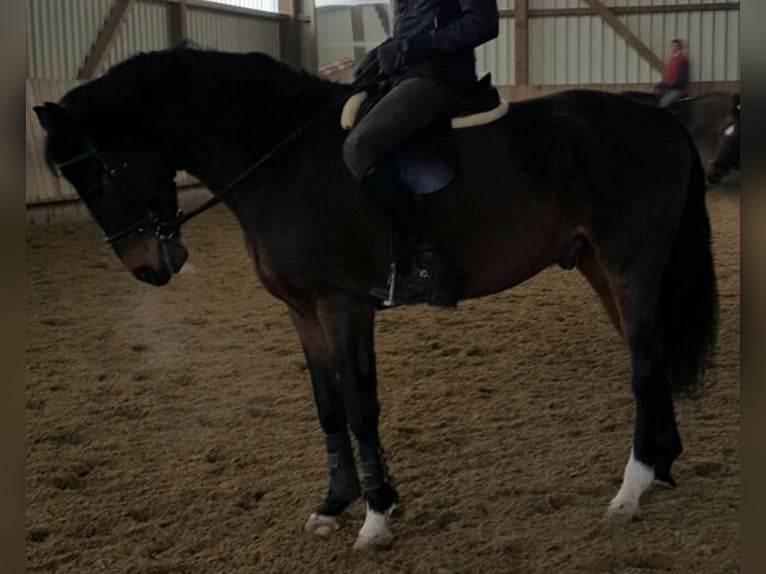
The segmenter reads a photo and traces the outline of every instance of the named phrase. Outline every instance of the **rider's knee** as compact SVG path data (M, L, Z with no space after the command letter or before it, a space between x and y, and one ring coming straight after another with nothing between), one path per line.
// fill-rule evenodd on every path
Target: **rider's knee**
M348 168L357 180L361 181L374 163L374 154L372 148L367 141L367 136L363 133L357 133L353 132L346 138L343 148L343 154L344 160Z

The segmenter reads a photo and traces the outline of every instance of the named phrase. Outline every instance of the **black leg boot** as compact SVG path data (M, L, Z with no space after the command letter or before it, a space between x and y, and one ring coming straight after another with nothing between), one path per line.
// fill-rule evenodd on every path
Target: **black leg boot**
M374 287L369 294L386 307L423 303L443 307L456 307L457 300L452 282L453 272L448 260L436 244L421 205L399 177L394 167L382 166L369 173L362 182L367 192L384 213L392 226L395 246L396 276L393 298L389 301L390 289L386 287Z

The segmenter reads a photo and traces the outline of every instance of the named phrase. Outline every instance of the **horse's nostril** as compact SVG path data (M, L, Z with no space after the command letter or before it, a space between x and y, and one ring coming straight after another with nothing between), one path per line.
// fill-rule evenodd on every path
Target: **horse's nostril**
M133 274L135 278L143 282L149 282L149 277L146 268L142 267L133 271Z

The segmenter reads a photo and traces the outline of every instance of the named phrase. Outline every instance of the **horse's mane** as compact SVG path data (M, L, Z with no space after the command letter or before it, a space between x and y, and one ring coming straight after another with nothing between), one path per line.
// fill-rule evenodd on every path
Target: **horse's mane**
M273 114L269 121L285 123L286 118L296 117L311 102L333 101L349 90L348 86L323 80L304 71L298 71L263 53L228 53L198 49L185 43L167 50L138 54L114 66L102 76L72 90L62 98L61 103L75 118L84 130L96 141L108 141L115 137L133 136L139 139L160 128L170 114L186 114L197 119L208 114L215 114L215 121L223 125L229 121L241 124L249 121L249 114L263 122L262 107L284 106L284 114Z

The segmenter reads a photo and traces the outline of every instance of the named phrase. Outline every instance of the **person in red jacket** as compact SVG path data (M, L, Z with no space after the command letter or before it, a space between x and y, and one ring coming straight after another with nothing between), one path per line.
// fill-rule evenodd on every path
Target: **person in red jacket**
M674 39L670 44L671 56L665 68L663 81L655 88L655 92L659 98L660 107L667 107L682 97L684 97L689 81L689 60L684 48L682 40L678 39Z

